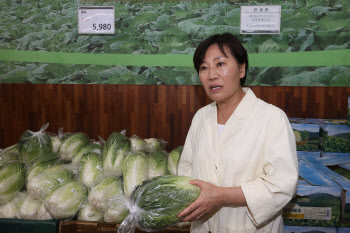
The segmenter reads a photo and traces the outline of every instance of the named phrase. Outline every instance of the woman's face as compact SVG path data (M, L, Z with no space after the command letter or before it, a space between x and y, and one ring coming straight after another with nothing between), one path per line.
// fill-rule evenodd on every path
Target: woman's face
M224 46L225 55L221 52L219 47L217 44L213 44L207 49L204 60L199 69L199 78L209 98L217 102L217 104L228 102L231 100L233 100L242 88L240 84L240 79L245 76L245 64L239 65L235 58L231 54L228 47Z

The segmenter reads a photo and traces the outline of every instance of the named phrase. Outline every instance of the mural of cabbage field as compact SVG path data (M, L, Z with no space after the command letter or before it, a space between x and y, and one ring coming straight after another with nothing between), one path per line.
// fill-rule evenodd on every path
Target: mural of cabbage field
M230 32L239 36L249 54L304 52L313 51L346 50L350 49L350 0L272 0L267 4L281 4L281 33L277 35L239 35L240 26L240 5L264 5L266 1L125 1L88 3L88 1L81 2L73 0L0 0L0 51L39 51L66 53L91 54L138 54L143 55L162 54L175 55L180 54L191 55L201 40L215 33ZM55 63L23 62L20 57L17 61L0 60L0 83L55 83L104 84L135 84L200 85L196 71L190 66L139 66L88 64L65 64L59 61ZM350 86L350 66L297 66L275 67L272 63L271 66L250 68L246 84L253 86ZM116 26L114 35L78 34L77 9L81 5L115 5Z

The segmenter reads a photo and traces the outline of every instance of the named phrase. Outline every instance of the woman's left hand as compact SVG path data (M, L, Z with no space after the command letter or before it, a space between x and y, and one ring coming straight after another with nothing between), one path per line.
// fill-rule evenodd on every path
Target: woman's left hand
M207 215L212 213L222 207L222 203L221 202L222 198L220 190L220 187L214 185L207 182L202 181L197 179L195 180L191 180L189 184L195 185L201 188L201 193L197 200L195 201L178 215L179 218L185 217L181 221L194 221L199 220L203 218Z

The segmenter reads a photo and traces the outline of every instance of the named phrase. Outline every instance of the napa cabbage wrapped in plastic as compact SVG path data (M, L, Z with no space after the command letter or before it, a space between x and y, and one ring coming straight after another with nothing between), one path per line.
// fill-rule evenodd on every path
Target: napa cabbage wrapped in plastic
M24 185L25 181L25 167L23 163L17 162L13 162L15 163L10 163L0 168L0 204L2 204L6 203L10 201L15 197L16 193L22 189Z
M118 224L122 223L122 222L129 214L130 213L127 207L123 205L119 205L121 206L113 208L108 208L107 211L104 212L104 217L103 215L104 221L105 222L113 222Z
M104 173L108 176L114 176L118 177L123 175L123 165L124 159L131 151L131 143L130 139L122 134L117 132L113 132L109 137L105 143L103 147L102 153L103 159L103 167Z
M143 181L148 179L148 168L146 156L144 153L134 153L136 154L131 154L126 157L124 161L123 168L123 182L124 192L127 197L131 197L130 196L135 187L143 182Z
M183 151L183 146L179 146L178 148L174 149L169 153L168 158L167 164L168 168L168 171L173 175L177 175L178 173L178 165L181 157L182 149Z
M98 184L91 189L88 196L88 200L90 205L97 210L101 211L105 211L108 209L107 200L112 198L116 196L116 195L123 194L123 189L122 182L121 178L109 177L105 177L105 178L101 180Z
M85 154L90 153L88 152L93 152L99 154L103 153L102 152L102 148L101 144L100 144L96 142L91 142L89 143L83 147L81 147L75 155L72 160L72 164L76 170L77 169L80 167L80 163L81 157Z
M79 211L79 213L77 219L80 221L102 221L103 219L103 212L97 210L92 207L88 204L85 204Z
M100 178L103 171L102 166L102 159L101 155L93 152L89 152L89 153L83 155L81 159L81 164L79 172L80 182L82 182L86 187L91 188L98 180Z
M54 219L65 219L74 216L81 208L86 202L88 193L88 189L81 183L77 181L72 181L65 184L56 189L49 194L47 196L45 200L45 206L48 211Z
M176 225L180 220L178 214L196 200L199 196L201 191L199 187L190 184L189 181L193 179L185 176L165 175L167 176L156 177L143 182L142 184L136 187L131 196L129 206L130 213L124 220L118 229L118 233L130 233L134 231L136 227L143 231L151 232L154 231L158 231Z
M27 169L26 180L26 185L28 185L28 180L31 180L36 176L40 174L46 169L56 164L60 164L61 161L59 160L60 158L58 154L59 153L47 153L49 154L44 154L39 157L31 164L27 166L26 171Z
M45 132L46 128L47 130L48 124L46 124L37 132L33 132L29 130L26 130L22 135L18 143L18 148L20 161L24 163L30 163L35 159L41 155L53 152L53 148L51 139L49 135Z
M22 204L27 194L23 192L17 192L12 200L8 202L1 205L0 206L0 218L7 218L9 219L16 218L18 212L20 207Z
M141 152L146 153L147 151L147 142L143 139L137 136L138 135L132 135L134 136L130 137L131 145L131 152L133 153L137 153Z
M167 142L165 140L156 138L148 138L143 140L146 141L147 145L146 146L146 151L150 153L158 150L165 150Z
M47 168L33 178L27 181L27 189L28 193L31 197L35 199L44 198L51 192L66 183L73 179L73 173L65 164L60 164Z
M63 138L63 140L58 150L58 151L60 155L63 160L72 160L79 150L91 142L89 138L86 134L79 132L76 133L70 133L66 134Z
M21 205L17 214L17 218L21 219L36 220L37 218L37 213L39 209L42 204L42 201L33 199L31 196L27 195L26 196L22 204Z
M18 148L18 144L14 144L14 145L8 147L4 149L0 149L0 167L6 165L4 164L15 162L19 162Z
M166 175L167 171L167 154L165 151L161 150L157 150L148 154L146 158L147 158L148 172L148 177L149 179L157 176L161 176Z
M58 150L62 142L61 138L59 136L55 135L50 135L51 140L53 148L53 152L58 152Z
M38 209L37 213L36 220L49 220L53 219L50 213L46 210L45 204L43 201Z

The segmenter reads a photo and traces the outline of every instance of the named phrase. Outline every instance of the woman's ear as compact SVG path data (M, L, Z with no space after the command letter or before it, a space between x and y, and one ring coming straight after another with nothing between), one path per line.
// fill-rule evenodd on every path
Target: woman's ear
M243 79L246 73L245 66L246 68L246 64L244 63L240 65L240 79Z

